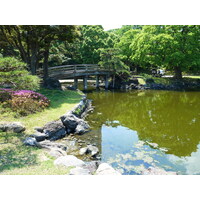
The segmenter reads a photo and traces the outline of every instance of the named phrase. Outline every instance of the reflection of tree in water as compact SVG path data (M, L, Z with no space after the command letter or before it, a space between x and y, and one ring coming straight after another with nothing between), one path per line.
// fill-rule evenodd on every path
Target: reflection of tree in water
M108 92L92 93L87 96L94 100L95 110L93 114L88 117L88 121L95 121L94 128L99 127L103 124L114 121L119 121L121 125L137 131L140 140L147 140L159 144L160 147L164 147L169 149L168 153L180 156L188 156L193 152L195 152L199 143L200 139L199 129L200 125L200 93L196 92L147 91L140 92L136 91L127 93L119 92Z

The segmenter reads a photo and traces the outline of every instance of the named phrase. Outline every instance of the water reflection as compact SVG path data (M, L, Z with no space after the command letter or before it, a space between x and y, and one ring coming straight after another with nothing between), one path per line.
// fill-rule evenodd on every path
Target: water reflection
M134 150L134 146L139 141L147 141L155 143L168 150L161 157L156 159L161 165L183 171L183 164L187 174L192 174L194 171L200 174L200 166L198 164L200 161L200 155L199 150L200 133L199 129L200 125L200 92L183 92L161 91L143 91L141 92L135 91L133 92L94 92L88 94L88 98L93 99L93 104L95 107L94 113L90 115L87 119L94 129L93 134L98 136L98 140L102 149L102 158L106 160L115 157L119 154L124 154L129 153ZM158 150L153 150L156 152L154 157L158 156ZM95 130L98 130L99 134L94 134ZM124 165L133 165L130 162ZM147 149L150 146L145 145ZM194 167L198 165L199 167Z

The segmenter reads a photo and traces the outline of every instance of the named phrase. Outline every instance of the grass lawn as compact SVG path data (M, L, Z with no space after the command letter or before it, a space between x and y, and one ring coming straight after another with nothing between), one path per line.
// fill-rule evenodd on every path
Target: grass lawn
M50 107L41 112L40 112L23 117L16 117L16 113L9 111L5 112L4 110L0 111L0 122L6 123L9 122L17 121L22 123L25 125L26 129L25 133L30 134L34 133L34 127L41 127L46 124L46 123L54 120L59 119L60 116L64 114L68 111L70 110L80 101L82 93L74 91L66 90L67 91L53 90L42 89L38 91L38 92L44 95L49 98L51 102Z
M55 167L53 163L55 159L49 155L44 149L39 149L35 147L30 147L22 145L26 134L30 134L34 133L34 127L41 127L46 123L57 119L75 106L80 101L82 93L74 91L68 91L51 90L43 89L38 91L46 96L51 100L51 104L49 108L41 112L30 115L25 117L21 117L15 118L15 113L11 112L12 111L6 112L1 112L0 118L0 122L11 122L16 121L21 122L25 125L26 129L25 133L10 133L0 132L0 175L6 174L7 175L51 175L68 174L70 169L71 168L59 167Z

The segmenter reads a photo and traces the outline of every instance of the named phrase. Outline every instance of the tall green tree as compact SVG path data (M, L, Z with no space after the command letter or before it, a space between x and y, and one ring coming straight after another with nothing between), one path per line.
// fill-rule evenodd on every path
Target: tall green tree
M116 43L115 47L119 48L121 51L121 55L122 59L126 65L130 66L132 70L136 67L135 66L133 61L131 57L132 55L132 50L130 46L132 43L136 35L136 34L140 33L140 30L138 29L132 29L128 31L124 33L125 34L121 37L119 42L117 43Z
M158 26L144 26L140 34L137 34L133 41L131 45L132 53L132 58L134 62L144 66L149 64L158 67L164 67L169 70L174 71L174 76L177 80L182 78L182 72L195 67L200 66L200 59L199 55L200 51L200 25L166 25L162 26L160 25Z
M97 50L101 48L106 48L108 47L107 42L109 35L108 33L104 31L103 27L100 25L86 25L81 27L81 31L82 37L80 42L80 46L81 58L83 63L97 64L100 60L100 52Z
M32 74L36 74L36 70L40 61L44 62L43 63L44 74L44 78L47 78L48 72L48 67L49 51L52 41L58 40L71 42L78 34L77 27L70 25L40 25L42 26L34 25L0 25L0 33L1 37L0 41L5 41L8 45L14 49L17 49L19 53L21 58L28 66Z

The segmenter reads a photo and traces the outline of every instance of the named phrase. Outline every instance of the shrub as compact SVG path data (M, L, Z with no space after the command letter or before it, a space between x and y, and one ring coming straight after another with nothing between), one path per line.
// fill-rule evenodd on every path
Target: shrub
M50 102L47 97L39 93L28 90L20 90L18 91L14 91L12 94L12 98L10 101L10 105L13 111L14 111L20 114L21 115L26 115L40 111L49 106Z
M27 90L12 91L11 89L7 89L1 88L0 91L0 101L3 107L7 108L11 108L12 110L13 111L21 115L26 115L40 111L49 106L50 102L48 99L48 98L41 94L33 91Z
M26 64L14 58L10 57L5 57L7 58L0 58L0 86L4 86L7 85L12 88L16 90L23 89L35 90L39 89L39 85L40 79L36 76L30 75L26 68Z

